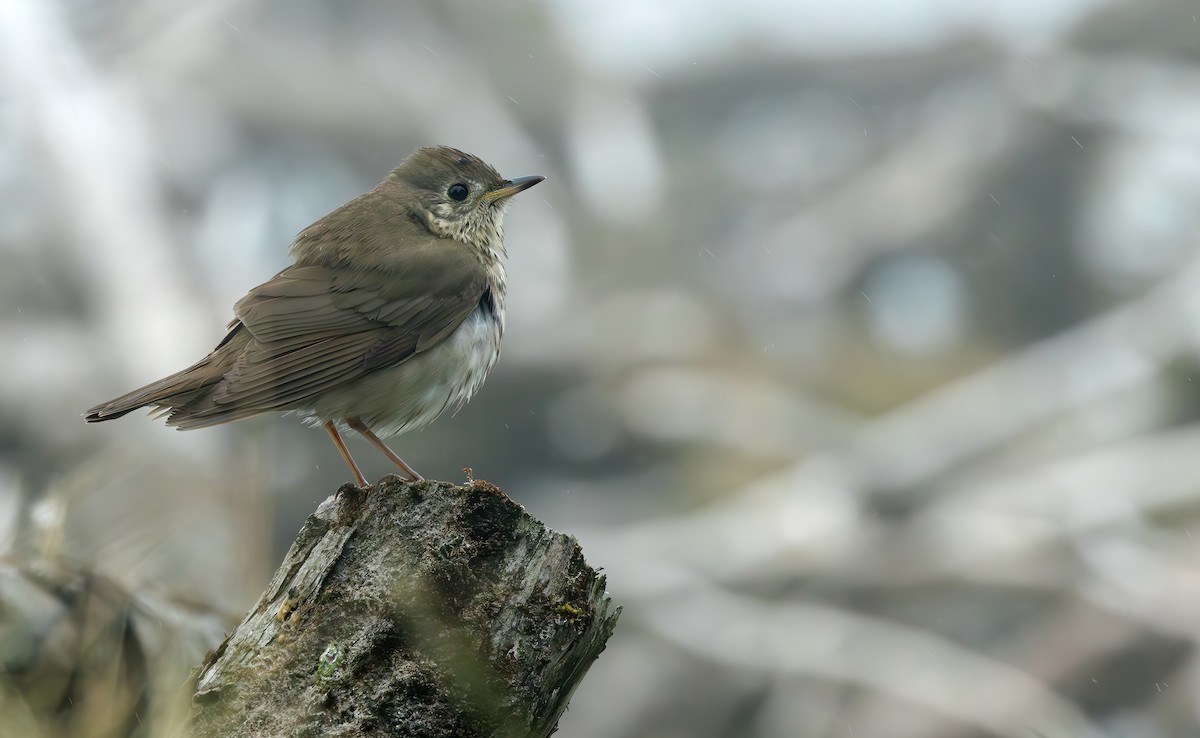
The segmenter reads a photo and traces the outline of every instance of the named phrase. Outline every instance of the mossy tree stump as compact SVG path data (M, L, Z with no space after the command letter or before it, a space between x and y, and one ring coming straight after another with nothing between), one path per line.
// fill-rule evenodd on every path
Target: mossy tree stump
M346 485L309 518L259 602L196 673L190 731L193 736L405 736L426 738L484 736L546 736L552 733L572 693L611 635L619 614L605 593L605 578L586 565L576 540L548 529L495 487L479 480L460 487L440 482L406 483L391 476L367 491Z

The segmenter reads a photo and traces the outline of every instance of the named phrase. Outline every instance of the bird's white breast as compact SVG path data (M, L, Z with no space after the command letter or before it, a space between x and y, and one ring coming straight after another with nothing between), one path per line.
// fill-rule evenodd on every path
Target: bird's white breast
M424 426L448 409L453 410L465 403L480 387L499 356L500 338L503 331L503 308L494 313L477 306L461 325L442 343L392 368L378 370L354 383L322 394L305 413L311 422L320 423L330 420L339 422L349 417L359 417L380 436L393 435Z

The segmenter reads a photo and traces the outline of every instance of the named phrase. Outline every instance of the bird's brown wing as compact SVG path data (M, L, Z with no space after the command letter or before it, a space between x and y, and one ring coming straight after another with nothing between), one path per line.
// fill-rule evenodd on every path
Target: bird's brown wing
M306 265L290 267L252 291L234 306L239 323L252 337L238 359L208 394L187 405L172 408L167 423L185 429L218 424L267 411L299 408L318 394L383 368L393 366L440 343L466 319L488 290L487 274L480 261L459 243L431 240L425 248L410 249L401 272L344 269Z

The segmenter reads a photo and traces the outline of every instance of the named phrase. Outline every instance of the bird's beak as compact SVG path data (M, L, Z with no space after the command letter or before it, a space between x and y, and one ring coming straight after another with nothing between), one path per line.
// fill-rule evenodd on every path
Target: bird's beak
M506 181L502 187L491 191L483 195L483 199L491 202L502 201L539 183L545 179L545 176L536 175L516 178Z

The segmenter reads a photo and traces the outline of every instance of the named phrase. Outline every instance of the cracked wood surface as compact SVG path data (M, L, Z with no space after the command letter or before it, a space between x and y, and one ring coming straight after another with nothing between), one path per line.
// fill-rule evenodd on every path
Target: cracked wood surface
M347 485L309 517L258 603L219 648L211 652L194 678L192 736L459 736L550 736L573 691L612 633L620 612L605 593L605 578L587 566L574 538L547 529L494 486L479 480L459 487L442 482L407 483L389 476L366 492Z

